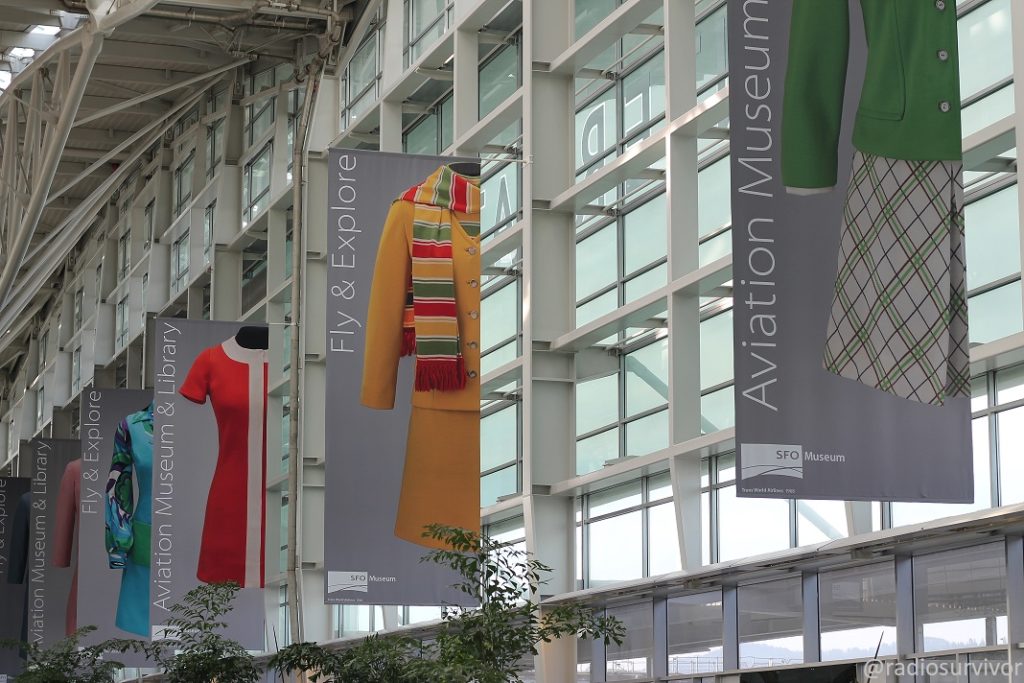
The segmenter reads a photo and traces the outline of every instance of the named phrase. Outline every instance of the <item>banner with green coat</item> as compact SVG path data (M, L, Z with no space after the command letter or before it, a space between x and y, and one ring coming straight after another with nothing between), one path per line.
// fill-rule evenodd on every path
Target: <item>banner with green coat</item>
M956 2L900 2L884 0L730 0L729 21L735 397L739 495L749 497L971 503L975 497L970 416L969 336L967 313Z

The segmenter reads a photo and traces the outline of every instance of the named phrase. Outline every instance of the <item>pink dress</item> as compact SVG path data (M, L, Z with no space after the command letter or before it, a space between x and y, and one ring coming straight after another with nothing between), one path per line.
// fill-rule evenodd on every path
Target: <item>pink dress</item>
M75 459L67 465L62 476L56 510L56 526L52 562L55 567L72 567L72 560L78 537L78 516L80 496L81 468L81 459ZM78 574L76 562L66 610L66 635L72 634L77 629L77 578Z

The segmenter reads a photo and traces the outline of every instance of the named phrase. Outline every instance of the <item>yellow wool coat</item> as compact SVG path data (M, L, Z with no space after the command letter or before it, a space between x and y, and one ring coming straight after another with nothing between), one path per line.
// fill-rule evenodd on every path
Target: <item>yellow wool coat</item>
M481 276L479 236L469 236L461 226L461 220L479 221L479 215L452 213L453 264L460 343L467 374L466 387L456 391L412 391L412 409L395 532L398 537L430 547L439 547L422 537L424 525L436 523L478 531L480 524L480 282ZM415 204L401 199L393 203L386 220L378 250L368 314L361 396L362 403L369 408L388 410L394 408L403 334L403 320L411 268L412 232Z

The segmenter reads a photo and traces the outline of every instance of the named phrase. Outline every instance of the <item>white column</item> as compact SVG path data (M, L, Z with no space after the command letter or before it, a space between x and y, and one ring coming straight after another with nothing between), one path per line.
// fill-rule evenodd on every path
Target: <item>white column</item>
M700 435L699 299L695 294L677 293L670 298L668 316L669 342L670 436L672 443L679 443ZM697 185L697 146L695 138L675 134L666 139L667 228L668 232L669 280L675 279L698 268ZM696 105L695 53L694 42L695 8L693 3L664 0L666 115L670 120L687 112ZM703 529L700 506L700 456L678 456L670 462L682 567L687 570L700 568Z
M572 266L574 250L573 215L534 209L573 184L571 143L573 138L572 78L534 71L531 64L550 61L567 47L571 23L570 3L547 0L528 0L523 3L523 140L525 164L522 171L523 241L523 378L524 510L528 550L555 570L544 592L556 593L574 590L575 531L572 498L533 494L533 490L567 479L574 473L572 432L573 394L571 382L557 380L572 378L572 357L536 349L574 327L574 279ZM535 663L537 683L562 683L575 679L576 639L565 639L543 645ZM459 128L459 112L456 108L456 136L469 128ZM463 121L470 103L463 100ZM474 85L473 107L475 115L477 90Z

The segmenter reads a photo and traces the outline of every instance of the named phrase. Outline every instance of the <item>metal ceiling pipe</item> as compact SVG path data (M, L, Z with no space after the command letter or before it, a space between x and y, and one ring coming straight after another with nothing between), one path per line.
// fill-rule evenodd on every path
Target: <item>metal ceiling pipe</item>
M284 20L285 14L267 13L282 17L278 19L260 19L255 16L263 9L258 7L242 12L224 15L201 13L192 8L183 12L155 9L148 10L141 16L175 20L187 23L196 23L217 25L227 28L233 28L244 25L260 28L306 32L310 29L306 22ZM61 0L70 11L88 12L85 0ZM310 11L305 8L294 14L313 14L317 18L329 19L334 14L327 10ZM327 12L326 16L320 13Z
M143 15L147 17L170 19L189 23L199 23L219 25L228 28L244 25L260 28L305 32L309 32L309 26L303 22L288 21L284 19L277 20L256 18L241 20L233 20L228 17L202 14L189 10L185 12L178 12L171 10L150 10Z
M0 277L0 304L8 300L15 279L21 267L44 207L45 200L51 189L59 162L88 83L91 72L102 49L104 36L87 29L82 46L82 54L67 92L61 103L60 116L54 128L47 130L45 156L32 182L32 194L17 233L13 237L12 247Z

